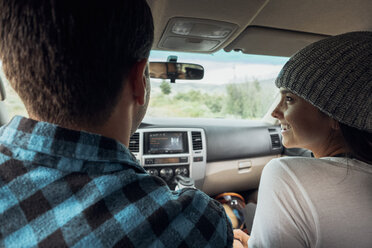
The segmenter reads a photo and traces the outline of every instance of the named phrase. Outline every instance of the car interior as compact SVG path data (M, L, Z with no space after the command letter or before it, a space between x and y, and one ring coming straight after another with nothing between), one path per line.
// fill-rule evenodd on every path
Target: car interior
M351 31L372 31L372 0L228 0L148 0L154 19L155 37L152 49L160 52L165 51L170 54L181 52L190 56L194 54L238 53L244 56L259 55L289 57L305 46L327 37ZM255 119L203 118L146 117L136 132L131 138L129 148L143 167L151 174L163 178L172 189L184 186L194 186L212 197L225 192L233 192L241 194L247 203L255 204L262 169L272 159L284 156L311 156L311 152L301 149L286 149L282 146L280 125L269 115L274 108L275 99L267 99L271 103L264 116ZM1 101L0 106L0 121L3 126L11 117L7 111L7 106ZM177 58L164 58L163 62L184 62L181 55ZM6 95L3 85L0 89L2 101ZM178 81L166 76L167 82L178 84ZM193 63L203 65L196 58ZM246 221L247 228L251 225Z

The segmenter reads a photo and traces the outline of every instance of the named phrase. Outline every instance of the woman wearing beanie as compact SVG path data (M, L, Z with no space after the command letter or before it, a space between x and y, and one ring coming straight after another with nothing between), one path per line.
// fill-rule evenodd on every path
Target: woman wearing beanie
M281 93L281 100L271 115L278 119L282 128L282 143L287 148L299 147L311 150L315 158L295 157L285 157L273 160L264 168L260 183L257 208L248 247L363 247L372 247L372 32L352 32L325 39L310 45L293 56L283 68L275 82ZM235 237L245 241L248 237L236 230Z

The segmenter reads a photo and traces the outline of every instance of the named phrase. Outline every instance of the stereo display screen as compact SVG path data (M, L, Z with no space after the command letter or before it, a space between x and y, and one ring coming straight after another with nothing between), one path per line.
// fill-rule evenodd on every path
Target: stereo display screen
M186 153L188 152L187 139L187 132L150 132L145 134L145 154L167 154Z

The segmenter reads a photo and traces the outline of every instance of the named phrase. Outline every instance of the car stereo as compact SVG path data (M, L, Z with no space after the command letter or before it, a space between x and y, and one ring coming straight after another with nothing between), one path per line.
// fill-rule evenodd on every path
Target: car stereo
M171 189L174 189L174 185L175 177L180 176L190 177L195 180L196 187L201 187L204 179L206 166L206 142L204 130L200 128L146 128L138 130L131 138L129 148L133 153L139 162L149 174L160 177L166 181Z
M148 132L144 134L144 154L171 154L188 153L188 145L187 132Z

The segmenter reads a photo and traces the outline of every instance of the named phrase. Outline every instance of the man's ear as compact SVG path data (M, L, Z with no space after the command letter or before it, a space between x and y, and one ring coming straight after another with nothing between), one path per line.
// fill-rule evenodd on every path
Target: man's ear
M133 96L135 100L139 105L144 105L145 103L146 93L147 75L146 77L145 72L147 65L148 59L142 59L134 64L131 69L128 77L130 86L132 87Z

